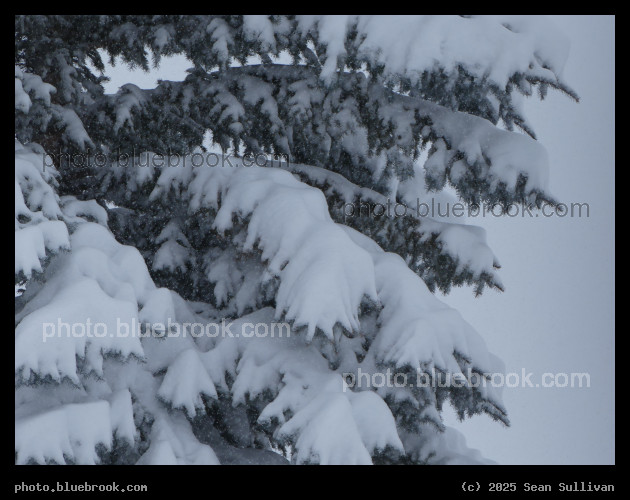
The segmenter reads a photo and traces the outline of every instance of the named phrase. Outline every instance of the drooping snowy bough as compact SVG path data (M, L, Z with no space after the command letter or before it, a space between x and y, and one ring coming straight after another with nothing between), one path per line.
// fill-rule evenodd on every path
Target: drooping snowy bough
M508 424L500 393L487 379L504 368L469 324L432 294L465 284L502 289L497 261L480 228L433 217L348 213L348 207L424 202L438 195L468 204L554 204L546 189L548 159L521 110L519 98L552 87L576 97L560 77L568 46L548 20L523 17L225 16L17 16L16 21L15 119L16 241L16 462L93 464L342 463L486 463L440 416L445 401L462 417L483 413ZM128 83L112 96L103 91L102 55L147 68L149 52L157 64L162 56L185 54L193 66L184 82L161 81L155 89L145 90ZM208 136L228 157L207 150ZM456 195L436 193L451 185ZM399 378L376 384L387 373ZM206 325L205 335L192 325Z

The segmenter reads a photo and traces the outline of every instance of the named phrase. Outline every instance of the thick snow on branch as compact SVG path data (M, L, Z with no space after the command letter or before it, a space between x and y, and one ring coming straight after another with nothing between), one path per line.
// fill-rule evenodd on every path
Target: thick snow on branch
M409 366L416 372L437 370L464 379L462 357L470 367L484 374L502 373L505 369L503 363L490 353L481 337L461 316L458 312L437 299L408 267L398 255L384 252L374 242L357 231L344 228L357 244L369 251L374 261L379 302L384 306L378 318L381 327L367 355L376 358L377 362L392 364L398 368ZM483 402L484 410L506 422L500 389L483 384L478 387Z
M209 464L218 462L211 448L198 442L183 415L170 417L166 408L180 408L193 415L202 405L200 396L217 397L213 383L198 357L191 337L180 337L167 343L153 337L141 339L141 334L155 325L199 320L176 294L156 287L141 256L135 248L124 246L115 241L109 230L98 224L80 222L71 236L71 251L55 257L55 263L47 268L43 287L25 291L27 303L17 315L15 362L16 376L16 448L18 462L95 464L100 462L102 453L112 452L113 440L134 447L138 437L134 414L149 411L157 420L152 429L154 441L138 463L171 463L164 455L173 456L176 463ZM169 368L155 380L150 370ZM148 358L140 340L146 340Z
M355 393L347 389L341 374L330 369L328 363L314 344L307 344L298 336L256 338L226 338L221 340L216 347L203 355L204 362L217 384L226 388L225 375L229 374L234 380L231 389L234 406L259 398L266 400L266 393L272 393L273 399L263 409L258 419L260 423L274 428L276 440L293 443L296 450L293 458L298 463L343 464L371 464L371 454L389 447L403 452L393 416L384 401L373 392ZM233 328L238 329L245 324L267 325L270 330L273 324L273 309L266 308L239 319L233 323Z
M15 274L29 278L33 271L42 272L42 263L48 255L69 247L69 238L66 225L58 219L63 216L54 187L56 183L56 170L52 167L46 167L46 159L44 154L39 154L30 149L24 147L16 140L15 147Z
M234 216L249 220L243 251L252 251L256 245L262 252L262 259L267 262L269 271L280 278L280 286L276 300L276 314L308 328L307 339L312 338L318 328L332 339L334 325L339 324L350 332L359 328L358 309L365 296L376 299L372 263L367 253L354 245L345 233L332 222L323 193L300 182L289 173L282 170L243 166L239 159L235 167L164 170L150 198L157 199L168 192L172 185L180 185L183 179L189 179L188 189L191 212L204 207L218 210L213 226L221 232L231 230Z
M437 16L433 15L399 16L366 15L354 16L320 16L304 15L298 17L298 28L304 33L313 32L319 42L326 46L326 62L322 70L322 76L329 76L336 68L337 60L347 58L345 39L351 28L356 28L359 43L356 57L369 62L373 65L383 65L387 73L412 75L431 70L437 65L447 71L455 70L460 65L479 78L488 78L503 87L514 73L522 73L554 80L561 74L569 52L569 39L560 33L552 21L540 16Z
M51 277L35 299L30 302L21 313L20 322L16 328L15 369L21 378L29 381L33 376L50 377L54 380L69 379L79 385L76 357L84 359L87 365L85 369L102 376L102 354L107 353L117 353L124 357L132 355L144 357L138 336L120 337L112 334L118 331L119 324L127 324L130 328L138 314L137 300L143 303L148 292L155 287L137 250L119 245L104 227L91 224L81 224L71 238L72 253L59 257L61 269ZM96 332L96 323L104 326L109 335L89 335L85 330L81 336L75 332L76 325L86 330L86 317L90 320Z
M377 241L388 249L404 257L413 253L410 249L414 237L425 245L419 245L427 251L430 247L428 240L434 236L440 245L438 251L443 256L450 257L454 264L456 273L470 272L474 281L486 277L489 284L502 289L503 285L497 273L498 260L487 243L485 230L480 227L417 214L419 203L425 203L427 207L436 199L446 205L452 206L454 200L428 192L415 183L404 184L399 187L399 192L405 205L404 216L398 216L395 210L386 211L384 207L396 204L382 194L367 188L355 185L339 174L320 167L283 162L280 166L298 175L301 180L317 187L325 193L328 200L337 200L329 203L334 219L352 227L360 227L364 233ZM382 211L380 222L375 229L370 228L369 218ZM362 217L365 212L365 205L379 207L379 211ZM409 265L415 269L416 262L411 256ZM422 276L426 281L430 281L429 277Z
M320 86L316 71L307 67L275 64L238 67L208 75L190 75L185 82L162 82L156 89L130 92L127 86L114 96L107 96L115 110L115 129L124 124L128 133L133 133L136 122L145 124L156 107L169 109L164 125L172 126L172 120L179 122L181 127L194 130L211 130L216 141L226 150L232 143L255 153L273 151L288 155L292 163L313 164L342 174L349 180L364 187L378 186L379 191L391 190L390 184L413 176L422 177L432 191L440 191L449 182L466 203L521 203L538 205L552 200L547 193L549 164L546 149L531 136L497 127L498 116L458 109L409 92L404 94L385 87L383 83L361 73L339 72L336 85L329 89ZM428 143L431 147L423 170L415 169L414 160ZM159 150L164 149L158 138L153 145ZM186 117L179 117L179 110L186 110Z
M33 461L39 464L54 462L62 464L68 460L79 465L93 465L99 461L96 450L99 445L111 450L113 437L133 446L135 435L135 427L130 392L125 389L110 394L107 400L101 400L67 404L51 408L42 408L24 416L24 406L16 412L15 443L18 464L24 464Z

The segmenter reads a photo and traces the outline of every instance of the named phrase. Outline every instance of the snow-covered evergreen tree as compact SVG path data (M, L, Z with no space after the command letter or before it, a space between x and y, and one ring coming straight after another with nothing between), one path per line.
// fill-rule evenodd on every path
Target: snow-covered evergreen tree
M348 387L343 374L405 373L415 382L417 373L454 376L497 373L503 366L459 314L434 297L434 291L470 284L478 295L486 287L501 289L497 261L480 228L428 217L345 215L347 204L372 207L392 201L409 204L430 199L449 185L466 205L555 204L546 191L548 160L521 108L522 98L552 87L578 98L560 78L569 45L548 20L538 18L503 16L18 16L15 20L15 279L21 290L16 296L16 462L93 464L340 463L485 463L454 429L444 427L440 413L446 401L463 417L481 413L508 424L499 389L486 385ZM103 59L144 69L175 53L186 55L192 65L184 82L163 81L149 91L127 83L114 95L104 93ZM235 332L246 323L271 326L279 320L291 324L291 336L246 337L174 335L190 323L220 323L227 319ZM210 157L206 137L229 156L227 165L194 167ZM140 335L112 336L98 333L120 331L120 325L141 325ZM93 335L75 334L63 325L81 325ZM293 63L279 63L288 53Z

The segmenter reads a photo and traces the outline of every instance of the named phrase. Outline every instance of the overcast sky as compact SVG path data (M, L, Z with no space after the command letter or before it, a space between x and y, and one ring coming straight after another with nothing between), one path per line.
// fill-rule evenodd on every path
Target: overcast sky
M608 464L614 461L614 18L593 16L554 16L558 25L572 41L571 53L564 72L565 79L582 98L579 104L553 90L543 102L530 98L526 104L531 122L550 155L550 192L561 202L589 203L591 216L579 218L486 218L473 221L487 229L489 242L502 264L501 277L506 287L504 294L488 290L481 298L474 298L471 288L457 289L442 299L460 311L485 339L490 350L506 362L506 372L531 372L533 383L539 382L543 373L589 373L591 388L505 388L504 398L512 424L508 429L481 415L459 424L450 410L446 411L446 421L463 432L470 446L480 449L485 456L504 464ZM106 89L114 93L120 85L131 82L143 88L153 88L158 78L181 80L190 63L182 58L170 58L157 70L146 73L119 68L107 72L111 79Z

